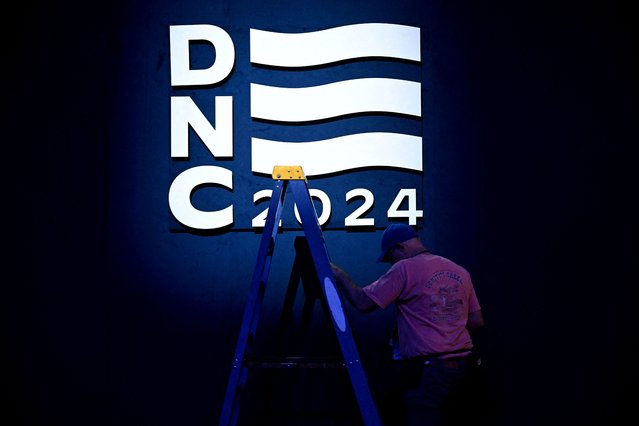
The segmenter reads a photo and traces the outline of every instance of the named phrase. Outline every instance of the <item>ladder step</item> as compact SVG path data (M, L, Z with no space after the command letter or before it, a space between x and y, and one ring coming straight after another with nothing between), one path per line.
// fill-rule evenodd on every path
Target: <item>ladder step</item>
M278 369L279 368L285 369L298 368L318 369L339 368L344 368L347 366L344 362L333 360L316 360L298 357L288 357L280 360L255 360L247 361L247 367L264 368Z

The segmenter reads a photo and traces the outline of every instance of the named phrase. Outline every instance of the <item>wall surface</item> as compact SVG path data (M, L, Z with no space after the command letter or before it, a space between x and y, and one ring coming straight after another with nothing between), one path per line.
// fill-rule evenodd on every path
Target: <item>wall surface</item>
M69 2L24 4L3 31L6 48L4 72L7 101L4 149L6 276L3 282L3 382L10 394L8 415L25 425L192 425L217 424L261 235L250 222L266 205L253 203L253 193L273 187L270 176L251 171L251 137L269 137L292 141L330 138L347 133L372 131L401 132L422 138L423 171L372 166L309 178L309 186L327 192L333 210L323 233L331 256L363 286L385 271L385 265L374 263L382 230L391 220L385 213L400 188L415 188L423 215L416 224L423 241L433 251L457 261L470 271L488 324L479 341L484 361L481 393L471 410L478 425L617 425L630 413L630 387L638 378L631 350L637 326L632 303L637 296L632 270L636 262L635 170L630 148L637 139L637 58L634 21L625 5L558 2L323 1L188 1L109 2L100 6ZM359 77L399 78L421 82L421 117L364 113L297 126L252 119L249 90L251 82L292 87ZM350 24L378 22L420 27L421 61L355 60L295 71L251 65L249 29L283 32L311 32ZM289 424L358 424L349 383L339 372L289 374L274 383L267 374L257 377L251 399L262 424L287 424L280 416L295 418ZM207 23L227 30L235 46L235 67L223 82L202 87L171 86L169 27ZM191 155L183 160L170 157L171 97L190 96L213 122L215 96L233 96L234 152L232 158L214 158L190 132ZM201 165L214 165L233 171L234 189L205 188L193 202L215 210L233 204L236 218L231 226L205 231L186 228L172 215L168 202L169 185L182 170ZM388 392L394 383L386 344L394 320L391 308L365 315L345 307L372 388L383 409L389 405ZM295 254L292 243L302 234L288 205L285 228L278 237L256 345L265 352L271 351ZM344 199L347 191L361 186L374 193L373 226L350 228L343 221L355 207ZM319 306L300 344L305 352L333 355L336 347ZM209 46L194 46L193 67L206 67L216 59Z

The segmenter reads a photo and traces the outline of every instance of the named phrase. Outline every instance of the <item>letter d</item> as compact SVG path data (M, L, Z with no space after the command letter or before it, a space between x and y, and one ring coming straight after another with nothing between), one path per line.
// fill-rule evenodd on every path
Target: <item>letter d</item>
M170 26L170 54L171 86L180 86L210 85L220 82L229 75L233 67L235 58L234 46L231 38L227 32L217 26L201 24L203 25L186 25ZM208 69L190 70L190 42L194 40L202 40L210 42L215 48L215 61Z

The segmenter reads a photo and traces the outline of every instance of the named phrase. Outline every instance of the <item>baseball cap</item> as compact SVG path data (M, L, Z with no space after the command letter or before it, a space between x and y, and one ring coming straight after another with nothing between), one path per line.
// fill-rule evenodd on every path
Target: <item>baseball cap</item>
M381 239L381 252L376 261L380 262L384 261L389 249L398 244L418 236L417 231L411 226L401 223L393 223L386 228Z

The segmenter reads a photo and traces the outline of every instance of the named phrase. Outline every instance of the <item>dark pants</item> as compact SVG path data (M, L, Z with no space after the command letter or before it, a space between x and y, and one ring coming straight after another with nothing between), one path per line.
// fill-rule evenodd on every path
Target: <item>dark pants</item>
M470 381L473 366L471 359L447 360L433 359L431 360L412 360L404 362L403 374L405 387L402 402L406 425L434 426L455 425L460 424L462 417L468 414L468 401Z

